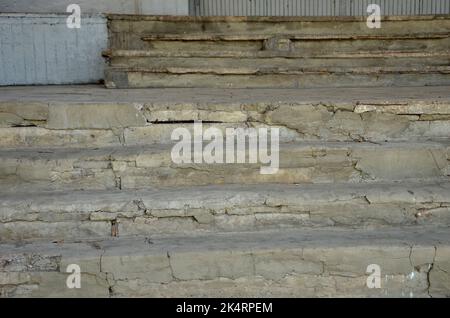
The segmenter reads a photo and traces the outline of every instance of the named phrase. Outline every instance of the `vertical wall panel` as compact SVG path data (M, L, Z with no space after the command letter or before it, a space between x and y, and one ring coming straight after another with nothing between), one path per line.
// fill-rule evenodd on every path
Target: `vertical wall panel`
M74 3L79 4L84 14L111 13L136 14L154 14L187 15L189 12L189 0L2 0L0 3L0 12L5 13L65 13L68 5Z
M211 16L216 16L220 15L231 16L342 16L357 15L355 16L367 15L367 8L369 4L376 4L380 5L383 15L409 15L432 14L450 14L450 0L191 0L190 15Z
M103 78L104 67L105 63L100 53L107 47L107 38L106 19L100 16L88 16L82 17L81 29L68 29L66 25L66 15L37 15L15 14L0 14L0 85L55 84L90 83L96 82Z

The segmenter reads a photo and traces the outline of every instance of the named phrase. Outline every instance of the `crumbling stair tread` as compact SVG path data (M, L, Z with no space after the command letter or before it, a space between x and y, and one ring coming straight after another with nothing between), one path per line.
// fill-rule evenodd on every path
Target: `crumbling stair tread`
M267 51L226 51L222 50L184 51L150 50L118 50L112 50L104 51L103 55L110 58L119 57L133 58L138 57L183 58L199 57L210 58L253 58L257 59L264 58L283 58L306 59L349 59L384 58L388 57L405 58L444 57L450 57L450 51L428 52L418 51L393 50L385 51L381 50L375 51L373 50L369 51L347 52L304 54L304 52L286 51L277 52Z
M379 34L370 35L370 34L349 35L329 34L319 34L321 35L313 34L286 34L280 33L275 36L278 38L293 40L308 41L345 40L396 40L419 39L440 39L450 37L450 32L436 32L427 34L421 33L400 34L396 35L392 34L387 35ZM157 40L164 41L259 41L268 39L274 37L274 35L268 34L256 34L252 33L246 34L230 34L208 33L179 33L175 34L163 33L155 33L143 36L142 41L153 41Z
M299 104L313 102L344 102L372 104L382 102L381 105L395 104L400 106L411 101L418 101L429 102L441 100L450 101L450 86L406 87L374 87L330 88L265 89L261 88L248 89L216 88L165 88L108 90L99 85L50 85L52 86L17 87L19 86L0 87L0 103L6 105L11 104L17 107L26 103L38 103L43 106L47 106L53 103L66 103L70 104L91 103L170 103L178 104L183 103L215 104L258 103L290 102Z
M144 67L122 66L112 66L108 68L108 72L152 73L183 74L205 74L228 75L253 75L262 74L266 75L271 74L290 75L313 74L402 74L420 74L433 73L446 74L450 73L450 66L436 66L396 67L392 66L358 67L353 68L337 67L325 67L321 68L313 67L288 68L276 67L259 67L255 68L251 67L223 68L225 67Z
M269 250L273 248L283 248L300 249L304 247L324 248L368 246L382 245L386 247L391 246L401 246L407 248L414 246L429 246L450 245L450 232L443 228L433 228L433 232L427 227L422 228L410 227L399 227L373 230L361 229L293 229L280 231L272 230L236 233L213 233L190 235L161 235L146 237L117 237L93 240L89 239L65 240L58 242L54 242L43 240L38 240L34 242L23 242L19 245L6 243L0 244L0 249L3 258L9 254L40 254L49 256L55 253L69 257L98 255L109 256L153 255L160 254L166 255L169 251L184 253L197 252L205 254L216 251L230 251ZM2 266L18 265L11 262Z
M266 296L291 297L360 295L410 297L448 296L450 239L450 233L447 229L431 228L399 228L368 231L369 230L314 229L270 231L189 236L114 238L104 240L50 241L25 244L0 244L0 270L3 293L12 296L56 296L60 297L83 296L111 297L130 296L190 297L233 296L261 297ZM84 289L70 289L66 288L67 270L69 264L78 265L81 271L81 283ZM367 272L373 263L381 271L382 283L380 290L367 288Z
M102 147L70 148L59 147L57 148L33 148L29 147L21 148L9 148L0 149L0 159L41 160L52 160L67 159L74 160L78 159L87 161L92 160L108 160L112 161L124 158L132 158L139 155L166 154L169 159L171 150L177 141L172 141L168 143L157 143L141 145ZM450 147L450 140L446 139L434 139L436 140L418 141L401 141L379 142L349 141L307 141L279 142L279 152L290 152L294 154L297 151L317 151L329 149L330 150L363 150L367 149L372 150L376 149L380 151L394 149L406 149L410 150L421 149L446 149ZM205 140L204 145L209 144ZM319 151L316 156L320 156Z
M413 203L442 202L450 204L450 179L431 182L391 182L356 184L301 184L296 185L282 184L266 184L244 185L235 184L180 187L161 187L155 186L137 190L58 190L54 191L44 190L24 191L19 190L11 193L0 192L0 207L12 209L16 208L38 212L42 210L81 211L101 211L102 206L104 211L119 212L124 205L135 200L143 202L143 208L165 209L170 206L174 209L183 209L186 205L190 208L199 208L205 205L221 203L235 206L250 204L265 206L283 204L300 203L307 204L330 203L340 203L354 199L362 198L368 203Z

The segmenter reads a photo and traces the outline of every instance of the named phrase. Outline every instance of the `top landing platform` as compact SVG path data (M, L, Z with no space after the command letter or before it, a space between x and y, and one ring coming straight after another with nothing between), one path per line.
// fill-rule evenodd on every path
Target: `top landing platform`
M30 102L47 104L52 102L73 103L146 103L169 104L197 104L216 105L266 103L290 103L294 104L313 103L333 103L366 104L407 104L411 101L430 103L436 102L441 103L450 103L450 86L406 87L342 88L281 89L231 89L209 88L165 88L109 90L100 85L66 85L58 86L18 86L0 87L0 104L9 103L25 103Z

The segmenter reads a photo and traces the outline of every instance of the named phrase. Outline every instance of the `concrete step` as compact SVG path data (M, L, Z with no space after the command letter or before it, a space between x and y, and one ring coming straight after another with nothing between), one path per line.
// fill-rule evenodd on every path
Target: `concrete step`
M215 50L246 51L255 53L259 51L280 54L284 52L306 55L349 53L361 51L376 51L380 50L386 52L404 50L436 52L449 50L450 32L443 33L417 34L407 34L390 36L378 35L320 35L316 36L306 35L292 35L280 34L259 36L250 34L246 35L220 35L204 33L171 35L167 34L154 34L142 38L147 44L142 47L149 50L164 50L171 51L182 50L187 52L198 50Z
M337 34L318 34L314 35L302 34L298 34L278 33L276 36L281 39L307 41L347 40L397 40L420 39L441 39L450 37L450 32L441 32L439 33L420 33L398 34L390 34L386 35L380 34L359 34L355 35ZM226 41L254 41L269 40L275 36L268 34L257 34L251 33L245 34L213 33L195 33L191 34L187 33L175 33L171 34L167 33L153 33L142 37L142 41Z
M161 44L161 49L165 45L184 44L186 49L194 49L198 42L209 42L211 46L219 46L223 49L232 49L238 47L250 50L260 50L271 38L278 37L293 42L297 42L301 46L317 43L331 41L338 43L365 41L367 46L372 41L378 48L381 41L394 41L398 43L402 41L439 41L447 39L450 28L450 20L448 16L406 17L383 17L383 27L379 29L369 29L366 24L366 17L239 17L173 17L127 16L114 15L108 17L110 49L133 49L154 48ZM281 42L286 45L286 40ZM142 41L143 38L150 41Z
M157 186L186 186L216 184L242 184L275 183L295 184L304 183L356 183L411 180L432 180L447 179L450 175L450 145L448 140L437 142L396 142L379 144L354 142L315 142L281 143L278 151L274 148L269 162L263 162L259 153L255 152L257 162L250 163L248 150L238 153L243 156L245 162L237 162L235 150L234 163L225 163L226 150L224 149L223 163L208 163L200 150L200 161L194 162L194 148L185 151L191 154L189 162L177 163L172 160L172 150L178 154L180 150L173 150L176 143L104 148L90 148L18 149L0 150L0 186L3 191L14 191L28 186L49 189L57 189L64 187L71 189L133 189ZM273 174L267 174L263 168L275 167Z
M190 297L353 297L359 296L382 297L450 297L450 237L447 229L431 228L421 229L400 227L395 229L370 231L364 230L292 230L221 234L209 234L194 236L117 238L105 240L89 240L49 242L37 242L26 244L0 244L0 296L7 297ZM65 272L69 264L79 265L81 272L81 289L68 289L66 283L69 274ZM367 281L374 281L370 264L380 270L381 285L377 288L368 288Z
M354 111L340 110L334 111L324 105L298 105L290 104L280 105L275 110L259 115L260 111L233 111L230 104L229 110L203 110L192 104L185 104L185 109L179 109L179 105L171 107L167 110L154 110L149 117L156 120L152 123L142 123L142 126L126 127L126 123L122 122L125 127L114 127L114 122L106 120L113 117L115 106L104 108L104 117L98 119L94 106L77 107L80 115L92 109L92 120L80 121L74 115L72 123L66 122L58 129L46 128L47 123L42 123L43 127L29 126L21 126L0 128L0 148L56 148L105 147L146 145L158 143L171 143L171 133L178 128L185 128L193 134L193 118L202 118L204 130L215 126L223 132L228 128L279 128L281 142L298 142L323 140L334 141L366 141L373 142L446 140L450 134L450 114L437 113L439 108L444 112L450 112L450 105L429 104L436 108L435 114L422 114L414 112L422 112L431 107L420 105L417 109L405 106L402 111L400 106L360 105ZM84 128L71 129L67 126L73 124ZM113 127L94 128L104 124ZM209 122L207 118L214 118L218 121ZM261 120L254 117L249 113L257 114ZM261 106L261 111L267 106Z
M358 87L426 86L450 85L450 66L421 66L416 68L386 67L346 68L306 68L302 69L278 68L226 68L200 67L132 68L108 67L105 72L105 84L107 88L152 88L179 87L230 88L320 88L331 87L335 88Z
M450 181L445 182L419 183L405 182L399 183L357 184L288 185L272 184L247 186L241 185L230 185L195 187L185 187L139 190L81 191L56 191L52 192L20 189L10 194L3 192L0 197L0 241L26 241L40 239L50 240L91 239L115 237L166 235L188 234L212 232L236 232L275 229L304 228L322 228L326 227L354 229L359 228L374 229L403 226L450 226Z
M355 57L347 56L343 57L317 58L295 58L275 57L269 58L223 57L163 57L133 56L117 57L111 58L110 65L113 67L134 69L147 68L152 69L165 68L169 69L174 68L188 68L195 69L202 65L212 69L259 69L263 66L264 68L285 69L312 68L324 70L338 68L348 68L350 69L372 67L399 67L420 68L424 65L431 66L446 66L450 65L450 54L439 54L427 56L417 54L413 56L399 54L388 57L380 55L376 57L365 57L362 55Z
M103 56L109 59L142 58L234 58L263 59L277 58L294 59L321 59L325 60L332 59L380 59L388 57L397 58L444 58L449 56L448 50L434 51L428 51L419 49L416 47L406 50L396 50L392 49L387 52L386 50L371 50L363 49L353 52L344 53L342 52L317 51L313 52L309 55L300 52L292 51L285 51L275 52L266 50L252 51L240 51L236 50L226 51L222 50L210 51L201 50L183 51L176 50L172 51L151 49L152 50L106 50L102 52Z
M383 19L383 28L370 29L361 18L323 18L319 19L259 17L250 19L232 18L178 18L174 19L168 18L137 16L109 16L109 56L111 64L105 74L105 85L109 88L187 87L230 88L300 88L323 87L423 86L450 85L449 57L424 57L431 53L448 53L450 49L450 17L429 17L425 19L413 17L387 17ZM136 57L136 51L164 52L225 52L239 56L239 60L225 57L200 57L170 58ZM359 52L375 52L379 57L340 58L340 55L355 55ZM128 50L134 52L125 57L118 57L117 52ZM324 55L331 57L325 60L317 58ZM380 59L380 52L385 52L384 56ZM416 57L410 56L405 52L413 53Z
M369 34L357 35L292 35L280 33L271 35L245 34L214 34L209 33L157 34L152 34L142 37L143 44L130 46L148 50L181 51L187 52L200 50L211 51L229 51L236 52L243 51L255 53L264 52L279 55L286 53L305 55L352 53L363 51L382 51L386 53L404 50L418 52L431 52L448 51L450 47L450 35L448 31L443 33L383 35L373 35Z
M376 142L389 140L411 141L448 138L450 134L450 90L449 86L433 87L361 88L329 89L182 89L108 90L100 86L44 86L40 87L0 87L0 148L33 147L37 148L64 147L69 148L148 144L170 142L172 130L182 127L192 130L194 120L202 120L205 128L213 126L223 130L228 127L280 127L280 140L287 141L327 140L332 141L372 141Z

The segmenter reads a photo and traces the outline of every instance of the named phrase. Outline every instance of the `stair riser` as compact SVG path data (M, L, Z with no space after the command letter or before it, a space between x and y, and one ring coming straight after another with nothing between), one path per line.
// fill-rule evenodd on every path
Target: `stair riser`
M283 186L277 185L259 186L251 191L230 188L220 189L218 187L180 188L164 191L112 192L100 197L81 191L50 195L43 193L35 199L9 197L2 200L0 204L0 237L5 241L39 239L56 240L65 238L70 239L104 238L114 236L173 234L211 232L235 232L284 228L332 227L341 228L382 227L414 225L433 225L448 226L450 222L450 197L447 186L420 184L407 184L404 188L395 185L355 186L339 189L328 186L314 187ZM229 198L225 202L222 197Z
M39 239L51 240L96 239L117 236L124 237L138 235L142 236L191 234L209 232L237 232L273 229L334 227L343 228L371 228L425 225L450 226L450 202L440 202L411 204L405 203L372 204L364 203L362 199L356 199L352 202L308 205L284 205L279 207L257 206L247 206L227 208L182 209L160 210L149 211L145 215L143 211L138 212L125 210L118 212L78 211L73 207L70 212L46 211L33 212L11 208L1 214L16 213L10 219L19 219L0 223L0 242L9 242Z
M125 57L112 58L111 66L115 67L138 68L198 68L203 65L209 69L213 68L222 69L259 69L262 65L266 68L276 68L285 69L292 68L296 69L303 68L312 68L325 70L330 67L363 67L383 67L404 66L420 68L425 65L430 66L445 66L450 65L450 57L435 57L429 58L425 57L413 58L393 58L389 59L383 58L371 58L319 59L289 59L281 58L259 59L235 58L171 58L135 57L131 58Z
M305 56L318 56L323 55L332 56L338 54L349 53L372 52L386 52L386 53L399 51L414 52L447 52L450 48L450 38L426 39L357 39L308 41L302 40L292 40L286 44L280 44L273 46L269 46L265 40L255 41L167 41L162 40L142 41L138 38L133 41L138 41L138 45L129 45L129 47L113 46L114 49L142 50L150 51L183 52L183 54L200 51L211 52L235 52L238 56L241 52L259 54L271 52L276 55L283 55L287 54Z
M0 128L0 133L3 137L0 143L0 148L36 148L43 147L45 148L60 147L72 148L77 147L99 147L118 146L122 145L119 136L114 133L111 129L107 130L90 129L82 130L55 130L43 128L31 127L17 127L13 128Z
M234 102L208 104L198 103L140 103L138 108L132 103L114 103L106 104L92 103L62 103L31 106L25 102L17 103L10 107L6 103L0 104L0 127L1 138L0 143L1 148L34 147L92 147L162 143L170 143L172 131L177 128L185 128L193 132L193 120L201 120L205 129L215 127L223 131L227 128L264 127L276 127L280 129L280 141L324 140L333 141L375 141L398 140L409 141L446 138L450 135L450 103L438 99L440 92L434 94L437 100L421 101L396 99L388 100L382 92L373 96L367 95L358 102L327 102L328 98L323 98L324 102L287 103L273 102ZM408 91L404 96L414 97ZM14 127L35 125L38 127ZM35 114L37 110L41 110L42 114Z
M409 39L379 40L344 40L338 41L334 40L320 41L306 41L296 40L292 41L290 48L292 52L307 55L332 55L335 53L349 53L372 52L385 52L387 53L395 51L418 52L425 52L429 53L434 52L447 52L450 48L450 36L449 38L437 39L417 39L413 40Z
M81 159L75 153L59 157L51 154L30 154L21 153L4 156L0 165L0 184L6 191L24 187L23 182L36 182L42 186L55 189L62 187L84 189L130 189L150 187L206 185L212 184L303 183L365 182L376 181L425 180L444 178L450 175L450 149L444 147L421 145L413 148L367 146L354 148L342 146L334 148L311 146L287 149L282 147L279 154L279 171L274 174L261 174L261 167L266 167L270 164L249 164L246 158L247 164L211 164L203 163L177 164L172 161L170 148L148 151L132 151L125 149L121 151L93 151L83 154Z
M429 86L450 85L450 75L443 73L423 73L399 74L383 74L375 72L371 74L332 73L324 72L321 74L310 74L306 73L301 75L277 74L245 75L235 75L193 74L184 74L116 71L111 69L106 71L105 80L106 86L110 88L144 88L181 87L228 88L291 88L360 87L414 86Z
M182 41L152 41L146 42L136 38L135 41L141 41L140 45L129 45L134 49L145 50L178 51L185 52L202 50L207 51L229 51L238 53L242 51L247 52L257 52L264 49L264 41L190 41L186 42Z
M419 20L383 21L383 27L379 29L368 29L365 20L354 22L335 21L295 22L239 22L235 23L230 22L178 21L174 22L160 21L145 21L141 19L141 21L109 20L109 28L110 48L119 49L141 49L148 46L141 38L154 34L206 34L210 33L231 35L236 34L253 34L270 36L284 34L294 35L323 36L327 35L334 36L382 35L387 36L392 35L396 36L405 34L405 30L414 30L414 34L428 34L449 32L450 26L450 19ZM248 42L262 45L262 40Z
M450 135L450 122L446 120L410 120L403 116L387 116L383 122L383 116L377 116L378 122L374 120L363 121L359 119L351 120L331 120L332 127L320 127L313 125L303 125L299 122L293 123L289 119L280 117L278 123L266 125L255 122L228 124L203 124L206 129L211 126L218 128L223 131L227 128L240 128L253 127L280 128L280 142L325 140L334 141L360 141L364 140L376 142L393 141L417 141L433 139L444 139ZM193 124L159 124L146 127L138 127L124 128L121 133L114 129L59 130L31 127L0 128L0 133L3 137L0 141L0 148L62 148L127 146L142 145L148 145L158 143L171 143L171 134L175 128L186 128L193 133ZM278 126L285 123L287 126Z
M19 247L5 247L0 260L5 260L1 268L0 295L6 297L192 297L327 297L336 296L405 297L448 297L450 282L447 273L450 269L448 261L450 250L446 241L440 242L436 239L425 242L396 239L394 242L378 240L374 242L367 238L350 244L338 236L323 232L319 234L329 237L330 242L310 243L307 235L297 237L282 235L286 246L272 245L264 235L274 235L270 233L262 233L258 238L262 241L245 244L246 235L239 237L241 243L228 236L210 239L207 235L202 241L184 239L195 246L200 245L204 249L180 247L175 244L164 245L164 240L153 240L118 241L115 245L110 242L44 244ZM80 265L82 289L69 289L66 285L67 275L66 270L69 264ZM377 264L381 271L381 288L368 288L367 282L370 277L366 271L370 264ZM232 249L222 246L216 247L218 238L237 245ZM344 241L341 245L332 243Z

